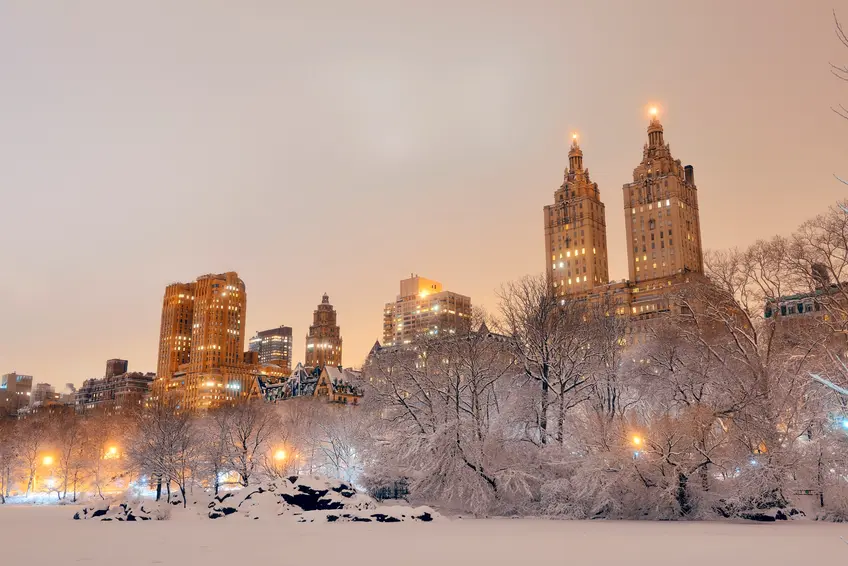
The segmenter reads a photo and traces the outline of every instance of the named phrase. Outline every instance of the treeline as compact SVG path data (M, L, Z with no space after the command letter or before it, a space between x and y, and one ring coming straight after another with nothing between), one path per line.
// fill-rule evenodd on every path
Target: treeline
M408 483L413 497L466 512L547 515L580 518L696 518L740 515L810 499L822 516L848 518L845 397L821 382L847 387L848 287L842 285L848 266L848 213L838 206L804 224L790 237L758 242L749 247L706 255L706 279L693 275L673 298L674 308L644 324L635 335L613 300L596 304L561 299L543 277L528 277L501 289L499 311L480 332L462 338L424 342L413 349L387 350L368 362L363 372L370 385L362 409L375 420L369 426L371 444L363 482L373 488L399 481Z
M201 413L178 412L164 406L116 414L96 413L80 415L64 412L39 412L18 420L0 420L0 503L5 503L10 496L27 497L38 494L74 502L81 496L104 498L131 490L141 493L154 492L156 499L178 493L185 504L187 492L199 489L217 492L225 484L247 486L294 474L319 474L351 480L359 471L355 448L361 431L356 411L305 398L274 405L258 400Z

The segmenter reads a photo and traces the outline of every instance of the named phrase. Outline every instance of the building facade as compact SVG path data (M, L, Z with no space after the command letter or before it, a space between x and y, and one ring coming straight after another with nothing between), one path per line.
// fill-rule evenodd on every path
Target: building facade
M673 157L668 144L664 142L662 125L653 109L641 162L633 171L633 181L623 185L624 211L627 243L629 279L616 282L608 282L605 212L596 185L589 180L588 170L583 169L582 152L574 139L569 156L569 164L563 184L555 194L555 203L545 207L546 264L547 274L557 296L605 304L617 314L630 318L629 340L637 341L651 319L674 309L674 297L694 281L703 281L703 257L697 191L694 180L694 168Z
M153 401L165 402L186 410L204 409L245 398L249 393L256 370L255 364L245 362L246 286L235 272L203 275L191 283L177 283L167 286L164 297L156 381L153 390Z
M76 393L75 406L78 413L100 410L110 413L142 408L146 398L156 377L154 373L126 372L119 375L114 375L86 380Z
M322 298L322 302L313 313L313 323L310 327L306 339L305 366L311 368L329 366L342 366L342 339L337 321L337 313L329 301L329 296L325 293Z
M105 377L112 377L123 374L127 373L128 369L128 361L120 359L111 359L107 361Z
M400 282L400 293L394 302L386 304L384 309L383 342L385 346L400 344L407 344L416 339L427 336L442 336L469 332L471 325L472 306L470 297L444 290L440 282L414 275Z
M28 405L31 394L33 382L32 376L19 374L15 372L13 372L0 376L0 415L7 414L14 414L20 409Z
M573 296L583 294L595 287L609 283L605 206L601 200L597 183L591 181L588 169L583 168L583 153L577 142L575 133L569 153L569 164L565 171L563 183L554 194L554 203L544 208L546 254L550 259L546 266L548 278L561 296Z
M703 274L703 259L697 190L694 180L694 168L690 165L682 166L681 161L672 156L669 145L664 142L662 125L654 113L648 128L648 143L644 145L642 162L633 170L633 182L623 185L623 192L629 271L629 280L637 284L654 279L661 279L683 272Z
M291 327L281 325L280 327L257 332L255 336L250 339L249 349L257 354L259 363L277 365L286 373L291 372L292 352L292 331Z
M60 396L52 385L47 383L37 383L32 389L29 401L29 405L36 405L59 401Z

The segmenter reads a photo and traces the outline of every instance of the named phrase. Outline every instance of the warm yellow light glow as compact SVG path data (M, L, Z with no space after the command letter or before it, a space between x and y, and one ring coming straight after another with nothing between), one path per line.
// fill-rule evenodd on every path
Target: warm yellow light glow
M426 290L421 290L419 294L420 297L423 298L427 296L428 296L429 292Z
M281 449L278 449L274 454L274 459L278 461L282 461L286 458L286 454L285 450Z
M54 462L54 458L51 456L45 456L43 459L43 465L48 466L52 465Z
M656 106L652 106L649 111L649 112L652 117L656 117L658 114L658 109Z
M573 133L572 136L572 138L575 142L578 138L578 134L577 133Z
M637 446L641 445L642 441L641 437L637 436L633 436L632 440L633 444Z
M107 451L109 455L113 456L117 455L118 450L116 446L110 446Z

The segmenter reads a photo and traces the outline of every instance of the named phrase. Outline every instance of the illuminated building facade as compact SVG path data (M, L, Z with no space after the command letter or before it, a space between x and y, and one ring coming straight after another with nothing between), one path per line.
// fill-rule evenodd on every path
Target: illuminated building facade
M245 360L246 287L235 272L200 276L194 283L177 283L168 286L165 292L160 337L157 379L154 385L153 401L166 402L187 410L202 409L245 398L252 386L257 366Z
M557 295L597 303L605 302L619 315L627 315L631 320L629 335L636 340L647 321L674 308L673 298L678 291L695 280L703 280L703 258L697 190L694 180L694 168L674 158L663 138L663 128L657 116L656 108L652 110L641 162L633 171L633 181L623 186L624 207L629 271L629 279L618 282L608 282L605 216L596 184L592 183L582 163L582 152L574 139L563 184L555 194L555 203L545 207L546 266L548 276Z
M633 182L623 185L623 191L630 281L637 284L654 279L660 279L683 272L703 274L703 258L697 192L694 180L694 168L690 165L682 166L681 161L672 157L669 145L664 143L663 128L653 110L653 114L648 129L648 143L644 145L642 162L633 170Z
M574 134L571 148L569 152L569 166L565 171L563 183L554 195L554 203L544 208L546 253L550 260L547 265L547 274L558 295L571 296L585 293L596 286L607 284L609 280L605 209L600 197L597 183L591 181L588 169L583 168L583 153Z
M13 414L23 407L29 404L33 382L32 376L17 374L15 371L7 374L0 376L0 416L7 414Z
M342 339L340 333L340 328L337 323L337 313L329 301L329 296L325 293L322 298L322 302L313 313L313 323L310 327L306 339L305 366L309 368L332 366L342 366Z
M250 339L249 350L258 354L258 362L264 364L271 364L279 366L283 371L287 373L291 371L292 352L292 328L280 325L280 327L258 332L254 337Z
M400 282L400 293L394 302L386 304L384 309L383 344L387 346L407 344L420 337L432 336L437 337L470 331L472 309L470 297L444 290L440 282L413 275Z

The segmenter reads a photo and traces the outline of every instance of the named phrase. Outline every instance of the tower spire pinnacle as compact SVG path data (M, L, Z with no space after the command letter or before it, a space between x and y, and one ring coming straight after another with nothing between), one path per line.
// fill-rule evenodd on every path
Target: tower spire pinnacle
M658 109L656 106L652 106L649 111L651 118L647 131L649 138L649 147L662 147L664 143L663 140L663 127L658 118Z
M571 172L583 171L583 153L578 144L578 133L572 133L572 144L568 155L569 157L569 168Z

